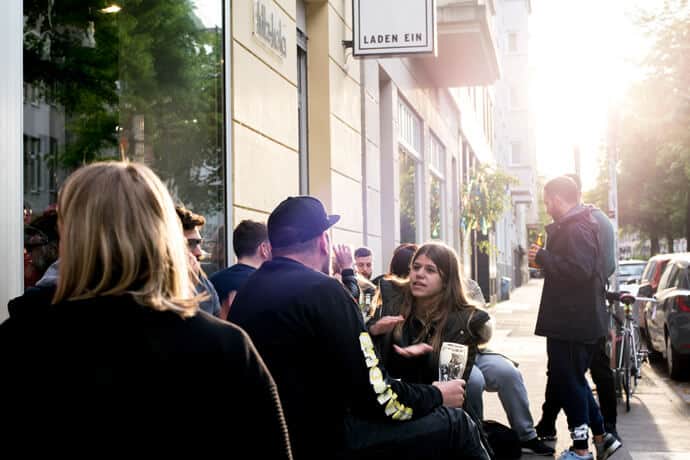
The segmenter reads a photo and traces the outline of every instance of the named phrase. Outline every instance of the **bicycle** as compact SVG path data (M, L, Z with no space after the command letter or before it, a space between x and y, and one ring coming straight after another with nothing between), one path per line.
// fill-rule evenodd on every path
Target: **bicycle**
M630 400L637 387L638 380L641 376L641 365L648 360L648 351L642 347L639 325L633 315L632 304L637 300L648 301L654 299L633 296L627 293L608 292L607 296L610 306L610 314L614 321L614 327L615 333L614 338L611 342L611 356L615 366L614 370L617 396L621 398L625 397L626 412L631 411ZM622 302L624 317L622 321L615 312L615 302Z

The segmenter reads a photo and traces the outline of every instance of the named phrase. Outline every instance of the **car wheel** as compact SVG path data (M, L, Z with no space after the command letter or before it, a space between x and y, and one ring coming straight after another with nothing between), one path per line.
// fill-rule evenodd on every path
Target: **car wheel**
M645 344L648 351L648 358L650 362L657 362L661 361L662 357L661 353L654 349L651 338L650 331L646 328L641 330L644 336Z
M670 338L666 336L666 358L668 370L670 377L675 380L683 379L688 369L687 368L686 357L677 352L673 347Z

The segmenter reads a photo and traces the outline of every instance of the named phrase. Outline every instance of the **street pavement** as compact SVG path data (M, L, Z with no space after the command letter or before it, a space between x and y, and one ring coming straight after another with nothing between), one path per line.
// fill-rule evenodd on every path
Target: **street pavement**
M643 376L633 397L631 411L626 414L624 403L618 405L618 431L625 446L612 456L611 460L690 460L690 400L687 382L674 383L664 376L665 370L663 364L644 364ZM546 349L545 338L534 336L534 330L543 280L531 280L528 284L513 291L510 300L498 303L490 310L496 321L496 329L489 348L506 354L518 362L527 387L531 410L535 423L539 420L546 381ZM484 393L485 418L497 420L507 425L507 419L496 393ZM557 456L571 445L565 416L562 412L557 422L558 440L555 446ZM522 459L531 460L545 457L523 455Z

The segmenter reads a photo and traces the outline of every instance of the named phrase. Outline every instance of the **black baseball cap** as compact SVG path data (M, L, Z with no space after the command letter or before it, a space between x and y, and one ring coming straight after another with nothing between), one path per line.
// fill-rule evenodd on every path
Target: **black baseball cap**
M278 205L269 216L267 224L269 239L272 246L276 248L286 247L295 244L305 242L319 235L339 221L340 215L328 215L323 205L317 198L310 196L289 197Z

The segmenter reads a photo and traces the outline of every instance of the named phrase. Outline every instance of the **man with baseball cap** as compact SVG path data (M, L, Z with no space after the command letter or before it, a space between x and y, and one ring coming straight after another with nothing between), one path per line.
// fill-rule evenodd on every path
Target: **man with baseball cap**
M234 301L228 320L239 325L249 334L275 379L285 412L295 458L360 458L375 454L377 458L489 459L488 455L481 443L476 426L460 408L464 400L464 381L436 382L432 385L414 385L391 379L380 364L371 339L363 323L360 311L350 295L338 281L328 276L331 250L328 229L340 219L338 215L328 215L320 201L310 196L289 197L278 205L268 218L268 232L274 259L264 263L247 282Z

